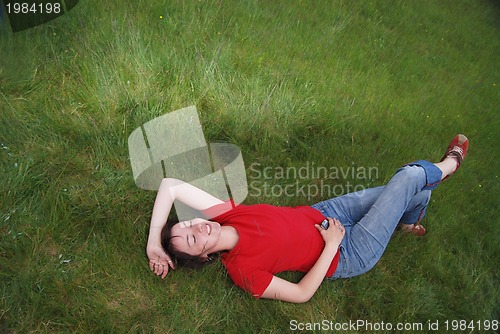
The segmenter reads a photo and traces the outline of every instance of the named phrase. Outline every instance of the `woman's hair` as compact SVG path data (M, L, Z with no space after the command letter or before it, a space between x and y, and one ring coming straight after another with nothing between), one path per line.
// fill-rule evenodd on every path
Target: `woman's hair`
M163 248L165 252L171 256L175 262L177 266L184 267L192 269L197 269L202 267L209 263L213 262L211 256L209 256L208 260L200 256L191 255L181 251L176 248L171 241L174 237L175 238L179 236L173 236L171 232L173 226L180 222L176 219L169 218L166 223L162 229L161 234L161 243Z

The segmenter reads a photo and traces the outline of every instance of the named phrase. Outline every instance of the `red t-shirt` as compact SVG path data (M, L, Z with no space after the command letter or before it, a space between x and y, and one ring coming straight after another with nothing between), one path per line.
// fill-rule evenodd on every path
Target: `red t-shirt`
M251 292L253 296L259 298L269 285L274 274L284 271L295 271L308 272L316 262L324 248L324 240L313 224L319 224L324 218L321 212L309 206L289 207L281 207L264 204L250 205L239 205L228 211L227 206L233 203L225 203L213 207L203 212L212 221L218 222L222 225L233 226L239 234L239 241L233 249L221 255L222 262L235 284L243 289ZM337 252L327 272L326 277L332 276L337 267L340 252Z

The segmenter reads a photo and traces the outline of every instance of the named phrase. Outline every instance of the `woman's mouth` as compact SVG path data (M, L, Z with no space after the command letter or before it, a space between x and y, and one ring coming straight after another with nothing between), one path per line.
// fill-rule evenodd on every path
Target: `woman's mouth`
M207 226L207 231L208 235L210 235L212 230L212 228L208 223Z

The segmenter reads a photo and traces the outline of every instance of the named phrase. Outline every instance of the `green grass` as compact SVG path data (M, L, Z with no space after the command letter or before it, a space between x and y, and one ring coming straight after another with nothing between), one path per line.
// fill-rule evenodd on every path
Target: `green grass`
M412 322L499 319L498 263L499 121L497 110L500 103L500 43L498 38L500 6L494 1L199 1L81 1L71 12L57 19L32 29L0 37L0 297L0 332L35 332L243 332L282 333L293 318L300 322L365 320L373 322ZM439 159L450 138L461 131L471 138L471 151L461 171L434 193L425 223L429 235L419 239L395 235L379 265L360 278L324 283L309 303L300 305L255 300L232 285L220 262L198 272L178 270L162 281L149 272L145 249L148 225L155 194L135 187L128 158L127 137L134 129L157 116L192 104L197 107L207 141L226 141L240 146L247 167L253 163L274 167L302 166L308 161L320 166L378 166L378 179L352 181L364 186L382 185L399 165L417 158ZM310 204L325 198L275 197L247 197L247 203L263 202L284 205ZM301 274L285 273L285 277L297 281Z

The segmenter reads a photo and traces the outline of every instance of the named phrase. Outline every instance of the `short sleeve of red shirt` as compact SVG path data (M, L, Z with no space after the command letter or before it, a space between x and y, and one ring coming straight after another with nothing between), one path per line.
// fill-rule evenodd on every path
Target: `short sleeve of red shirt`
M224 202L213 206L201 211L201 212L206 218L210 220L212 218L223 215L225 213L235 208L236 206L232 199L229 200Z
M246 268L242 266L234 265L227 265L226 267L231 278L235 284L242 289L251 293L253 297L260 298L271 282L273 278L273 274L266 270L262 269L258 269Z

